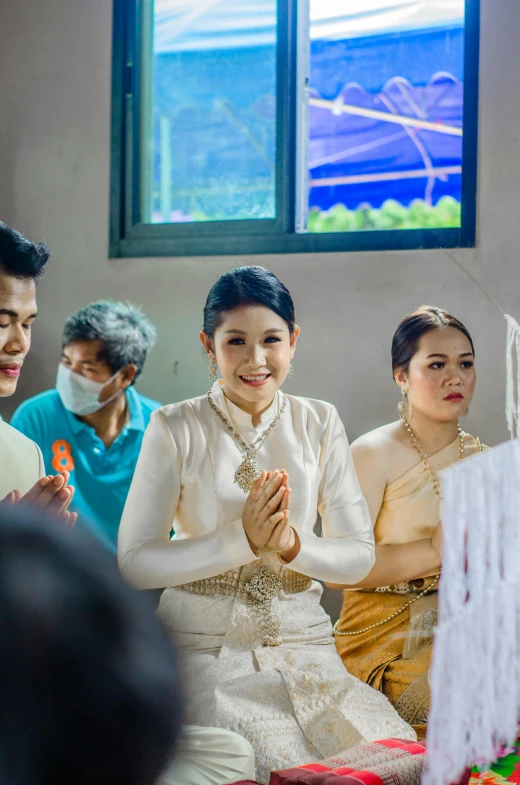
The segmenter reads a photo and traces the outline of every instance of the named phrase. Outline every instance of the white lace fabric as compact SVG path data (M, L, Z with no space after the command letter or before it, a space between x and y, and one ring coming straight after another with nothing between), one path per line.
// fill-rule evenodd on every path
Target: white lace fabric
M316 581L307 591L289 594L280 591L273 601L273 608L279 620L280 635L277 646L263 646L250 606L241 599L225 596L202 596L176 589L168 589L163 593L158 615L171 633L180 651L190 689L188 693L187 721L194 724L225 727L244 735L254 747L257 765L257 781L268 784L270 771L321 760L363 742L389 737L415 739L415 732L397 714L384 695L361 682L346 671L335 649L330 620L320 604L322 588ZM272 555L263 554L263 560L270 567L275 567ZM258 568L251 565L243 569L252 570Z

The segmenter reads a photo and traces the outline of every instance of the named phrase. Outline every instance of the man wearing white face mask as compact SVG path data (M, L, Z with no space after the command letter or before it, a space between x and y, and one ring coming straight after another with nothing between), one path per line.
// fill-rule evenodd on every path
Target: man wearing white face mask
M155 342L155 328L138 308L129 304L105 300L93 303L72 315L66 322L63 333L61 362L58 369L56 388L40 394L23 403L12 417L11 424L35 442L41 449L47 466L57 472L68 471L76 489L72 509L79 514L78 525L88 525L97 537L115 551L119 523L139 452L143 435L151 414L160 404L137 393L133 385L141 373L148 352Z

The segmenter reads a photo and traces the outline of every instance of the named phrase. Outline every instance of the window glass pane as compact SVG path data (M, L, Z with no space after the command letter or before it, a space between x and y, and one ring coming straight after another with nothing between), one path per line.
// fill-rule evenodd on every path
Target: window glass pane
M145 0L143 20L143 64L141 134L141 215L144 222L169 223L226 220L271 219L275 216L276 115L276 47L277 43L276 0Z
M303 224L309 232L325 232L460 226L462 151L464 0L310 0L310 66L305 139L308 145L300 181L308 198Z

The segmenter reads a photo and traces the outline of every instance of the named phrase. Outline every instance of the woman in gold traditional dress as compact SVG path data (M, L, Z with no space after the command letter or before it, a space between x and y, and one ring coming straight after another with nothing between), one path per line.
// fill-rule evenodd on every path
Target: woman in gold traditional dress
M474 348L470 334L461 322L439 308L423 306L403 320L395 333L392 344L392 364L394 377L402 393L399 421L385 425L359 438L352 446L353 459L362 491L368 503L374 527L377 562L367 577L354 586L326 585L344 589L344 600L340 618L335 627L336 646L348 671L385 694L404 719L414 727L420 737L424 735L429 707L428 673L432 648L432 631L437 619L437 591L441 561L440 495L439 472L458 461L483 450L479 440L461 430L458 418L468 411L475 387Z

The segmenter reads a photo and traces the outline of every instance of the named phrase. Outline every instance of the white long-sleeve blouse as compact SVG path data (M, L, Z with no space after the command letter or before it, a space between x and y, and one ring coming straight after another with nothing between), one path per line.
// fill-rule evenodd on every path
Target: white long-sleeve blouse
M144 439L120 526L118 554L122 574L140 589L173 587L239 568L258 559L250 547L241 522L246 495L234 482L234 475L243 458L233 437L210 406L205 396L160 408L152 414ZM374 535L368 508L358 484L344 427L334 406L324 402L287 395L286 408L268 439L261 447L257 459L265 470L287 470L292 491L290 521L298 533L302 549L290 564L292 570L319 580L348 584L357 583L368 574L375 560ZM247 443L253 443L275 418L280 405L280 392L255 428L250 416L228 400L217 381L212 390L213 400L229 421L231 415ZM318 511L322 521L322 537L314 533Z

